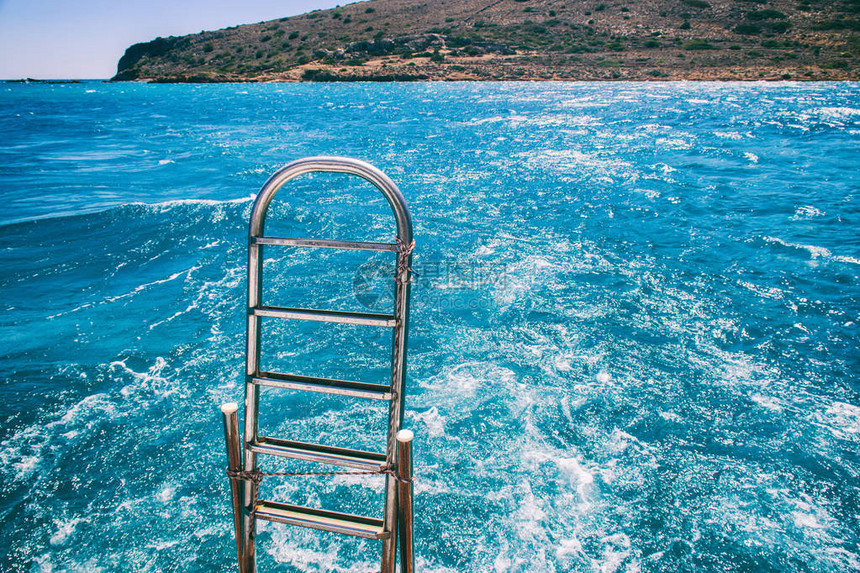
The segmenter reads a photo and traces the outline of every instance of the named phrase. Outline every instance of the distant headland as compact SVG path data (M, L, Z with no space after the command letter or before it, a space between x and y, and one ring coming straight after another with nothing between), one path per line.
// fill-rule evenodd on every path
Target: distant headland
M860 80L860 0L425 0L374 0L292 17L178 37L159 38L129 47L119 62L114 81L189 82L352 81L559 80Z

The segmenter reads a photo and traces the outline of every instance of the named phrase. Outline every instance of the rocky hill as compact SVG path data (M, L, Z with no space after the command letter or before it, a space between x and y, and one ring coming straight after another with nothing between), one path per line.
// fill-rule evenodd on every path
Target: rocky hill
M291 81L526 80L680 79L699 80L763 79L860 80L860 0L372 0L286 18L179 37L160 38L131 46L120 60L115 80L140 80L164 82Z

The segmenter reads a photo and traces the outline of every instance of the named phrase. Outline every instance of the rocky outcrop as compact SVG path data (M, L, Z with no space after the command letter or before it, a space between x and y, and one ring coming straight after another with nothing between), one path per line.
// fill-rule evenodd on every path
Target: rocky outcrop
M138 43L133 45L128 48L118 62L117 73L113 80L130 80L137 79L139 75L139 70L133 67L144 57L155 58L163 57L173 50L179 50L189 45L191 41L186 37L171 37L166 38L158 37L150 42Z

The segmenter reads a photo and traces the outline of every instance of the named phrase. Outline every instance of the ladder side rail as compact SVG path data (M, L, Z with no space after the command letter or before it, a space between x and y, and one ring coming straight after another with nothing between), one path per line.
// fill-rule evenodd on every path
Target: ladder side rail
M401 245L401 249L398 253L395 274L396 289L395 294L395 309L396 325L393 332L391 366L391 385L393 397L389 407L389 425L387 439L387 458L390 469L397 471L397 447L396 436L402 424L404 399L410 294L410 271L412 262L411 241ZM385 528L392 532L392 537L383 541L382 572L393 571L396 559L398 510L397 481L390 474L386 478L386 495L384 513Z
M257 454L251 446L258 438L258 408L260 389L253 381L260 371L261 317L254 314L253 309L261 305L262 295L263 246L250 241L249 246L247 318L247 343L245 389L244 457L243 464L245 472L257 470ZM244 570L248 573L256 573L255 543L256 533L256 520L253 513L255 508L250 505L258 496L258 484L250 480L244 480L243 499L245 503L243 521Z

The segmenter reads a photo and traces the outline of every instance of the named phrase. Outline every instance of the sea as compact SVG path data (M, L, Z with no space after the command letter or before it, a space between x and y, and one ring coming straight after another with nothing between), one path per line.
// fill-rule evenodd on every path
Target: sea
M404 426L414 431L415 568L426 573L497 572L859 571L860 553L860 87L857 83L416 83L162 85L94 82L0 84L0 571L17 572L84 571L235 571L236 559L220 404L244 401L247 234L251 203L269 175L290 161L313 155L349 156L375 164L400 187L413 215L415 238ZM385 253L266 246L263 287L265 304L374 312L390 310L392 259ZM279 190L266 223L272 236L393 241L395 220L381 193L359 179L342 175L305 175ZM388 373L390 330L266 319L263 325L263 366L271 370L383 383ZM387 410L384 402L268 388L262 391L260 426L265 435L382 452ZM261 521L257 547L259 571L359 573L379 570L380 543ZM383 480L377 476L266 477L262 497L369 516L381 516ZM322 470L326 467L260 458L266 472Z

